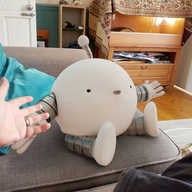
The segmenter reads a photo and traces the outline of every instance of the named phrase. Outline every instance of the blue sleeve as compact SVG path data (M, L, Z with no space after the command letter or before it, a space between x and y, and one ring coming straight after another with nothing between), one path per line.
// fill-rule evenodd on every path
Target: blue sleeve
M5 68L7 61L7 57L5 53L3 51L1 44L0 45L0 77L3 72L4 67ZM10 146L5 146L7 147L0 148L0 155L3 155L8 153L9 147Z
M10 146L5 146L7 147L0 148L0 155L4 155L8 153Z
M2 46L1 45L0 43L0 75L1 77L4 72L4 70L7 64L7 57L3 50Z

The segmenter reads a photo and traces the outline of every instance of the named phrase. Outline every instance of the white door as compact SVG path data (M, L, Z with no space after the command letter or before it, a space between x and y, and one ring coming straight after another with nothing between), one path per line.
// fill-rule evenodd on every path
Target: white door
M33 47L37 47L36 28L36 15L35 0L0 0L0 43L4 46L16 46Z

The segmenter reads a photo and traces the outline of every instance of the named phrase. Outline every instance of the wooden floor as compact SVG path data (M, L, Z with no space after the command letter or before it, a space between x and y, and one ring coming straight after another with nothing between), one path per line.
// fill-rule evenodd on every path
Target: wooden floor
M174 88L170 88L166 93L164 96L157 98L153 100L155 103L157 107L158 115L158 120L171 120L188 118L192 118L192 96L189 95L179 90ZM142 103L138 105L138 107L142 112L144 108L146 104L146 103Z

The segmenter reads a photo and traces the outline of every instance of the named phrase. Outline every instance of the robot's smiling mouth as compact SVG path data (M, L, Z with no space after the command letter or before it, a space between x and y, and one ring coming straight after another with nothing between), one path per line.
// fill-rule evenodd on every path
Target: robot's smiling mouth
M122 94L121 93L121 90L115 90L114 89L113 94L118 95Z

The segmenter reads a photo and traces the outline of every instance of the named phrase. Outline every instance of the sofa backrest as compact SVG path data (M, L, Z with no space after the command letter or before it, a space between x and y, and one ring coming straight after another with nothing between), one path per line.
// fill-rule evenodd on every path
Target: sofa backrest
M77 61L82 60L88 58L88 56L85 50L81 49L77 49L57 48L41 48L21 47L3 47L4 50L7 55L16 59L21 63L27 68L35 68L39 70L47 73L54 76L58 76L58 75L63 69Z

